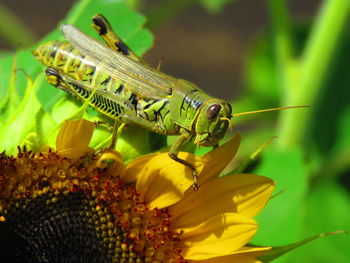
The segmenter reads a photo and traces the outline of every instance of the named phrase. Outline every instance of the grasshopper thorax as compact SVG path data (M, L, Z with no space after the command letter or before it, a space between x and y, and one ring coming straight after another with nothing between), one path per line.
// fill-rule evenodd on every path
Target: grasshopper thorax
M212 98L206 101L201 108L196 121L195 126L195 139L194 143L200 146L213 146L217 145L219 141L223 138L228 127L232 112L231 107L226 101L219 99Z

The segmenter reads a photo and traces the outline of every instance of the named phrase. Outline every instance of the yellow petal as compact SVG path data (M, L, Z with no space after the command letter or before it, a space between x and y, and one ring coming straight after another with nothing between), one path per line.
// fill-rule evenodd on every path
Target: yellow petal
M114 150L107 150L99 153L98 159L95 166L101 169L107 169L105 172L113 177L117 177L122 178L126 172L126 168L123 161L122 157L120 153Z
M201 186L197 192L187 194L182 201L169 208L169 212L172 216L172 224L176 227L183 227L193 223L194 220L200 221L217 214L227 212L238 212L250 217L254 217L266 204L270 197L275 185L273 181L266 177L249 174L237 174L239 175L234 175L217 178Z
M254 258L240 255L229 255L227 256L217 257L209 259L197 261L190 261L188 262L205 263L260 263L262 262Z
M182 251L185 259L194 260L201 260L220 256L229 255L247 243L257 231L257 225L254 220L243 215L235 213L227 213L214 216L196 225L195 224L191 227L176 229L182 233L181 237L181 241L178 246Z
M241 139L240 135L236 134L231 140L202 156L203 161L205 164L203 171L199 179L199 183L202 184L218 176L234 157L239 147Z
M58 154L65 157L70 158L78 158L85 154L85 153L93 151L88 145L91 139L93 133L94 127L94 123L83 119L82 120L66 121L64 122L58 135L56 141L56 146Z
M145 201L148 207L152 209L156 207L159 208L163 208L171 205L177 202L182 198L185 191L190 188L193 183L192 170L182 164L171 159L166 152L155 156L148 161L139 173L136 186L141 198ZM178 157L189 162L195 167L199 174L203 168L203 164L200 157L198 157L192 154L181 152Z
M121 176L121 181L122 181L127 184L136 182L137 180L138 175L139 175L141 170L143 169L147 162L159 154L149 154L137 158L130 162L127 166L126 174L122 177Z

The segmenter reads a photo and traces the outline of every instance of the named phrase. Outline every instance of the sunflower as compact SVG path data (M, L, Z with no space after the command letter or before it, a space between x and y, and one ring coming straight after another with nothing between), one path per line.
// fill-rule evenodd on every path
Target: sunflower
M255 247L247 245L258 229L257 223L253 218L266 204L274 188L274 182L266 177L249 174L235 174L228 176L218 177L237 151L240 141L238 134L232 140L201 157L188 153L181 152L179 156L194 165L199 173L200 188L195 192L192 187L193 182L191 170L184 166L170 159L166 153L152 154L140 157L125 166L119 153L113 150L95 151L88 147L94 128L93 123L83 120L65 122L57 138L57 151L50 150L46 152L34 153L21 149L16 157L9 157L3 153L0 158L0 262L170 262L260 262L256 258L270 250L270 247Z

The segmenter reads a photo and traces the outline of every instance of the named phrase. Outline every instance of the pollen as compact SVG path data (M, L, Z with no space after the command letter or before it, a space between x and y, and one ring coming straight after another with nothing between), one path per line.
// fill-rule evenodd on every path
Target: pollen
M145 203L141 201L134 184L124 184L119 177L126 171L118 154L112 151L96 154L91 154L74 161L62 157L52 151L44 152L37 154L21 149L16 157L7 156L3 153L0 157L0 230L2 234L0 238L0 255L10 258L20 255L32 262L49 261L54 261L58 258L70 260L75 257L92 262L185 262L180 251L175 247L181 235L170 228L170 216L166 209L148 209Z

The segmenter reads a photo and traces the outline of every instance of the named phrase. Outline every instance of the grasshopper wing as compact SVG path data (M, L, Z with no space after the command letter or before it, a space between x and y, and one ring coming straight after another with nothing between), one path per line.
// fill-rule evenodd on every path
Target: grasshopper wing
M97 68L98 66L113 77L118 79L125 83L127 88L137 95L144 98L164 98L169 97L172 93L172 89L175 83L176 79L155 70L141 63L134 61L123 55L116 52L87 35L71 25L62 25L61 30L66 39L92 62Z

